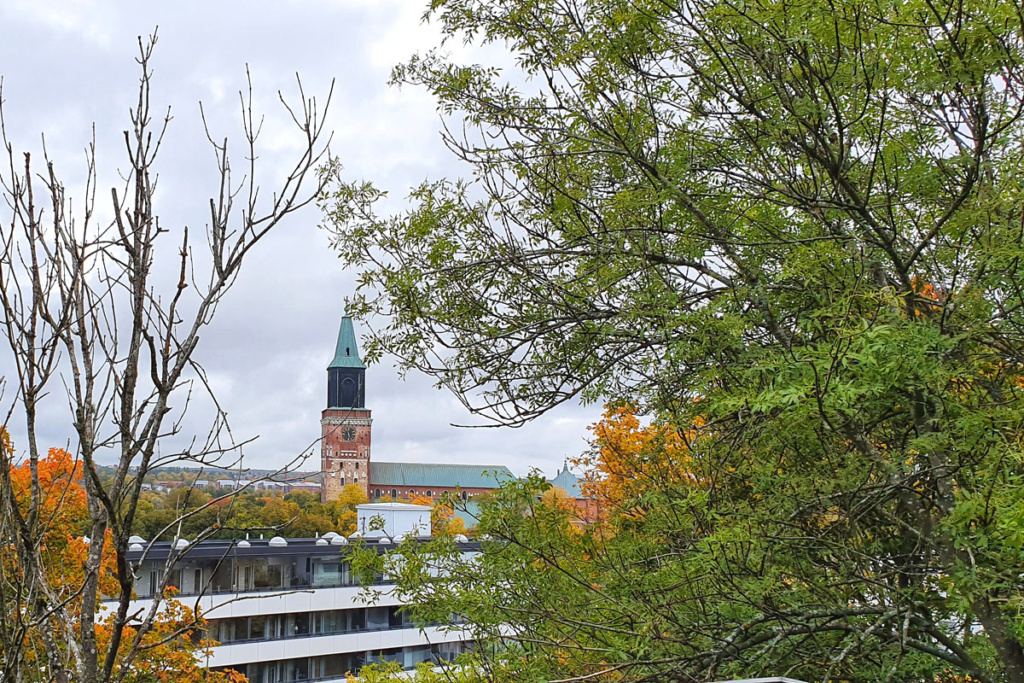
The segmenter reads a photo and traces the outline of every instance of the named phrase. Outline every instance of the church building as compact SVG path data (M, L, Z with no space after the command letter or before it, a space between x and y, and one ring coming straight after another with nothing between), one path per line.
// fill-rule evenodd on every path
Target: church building
M395 500L421 496L435 499L448 492L461 496L463 500L496 489L501 482L514 477L506 466L486 465L402 463L375 461L371 458L372 424L371 410L366 407L366 367L359 357L355 332L351 318L347 315L342 318L334 357L327 369L327 406L321 415L321 500L325 502L337 499L346 484L360 485L370 500L378 500L386 496Z

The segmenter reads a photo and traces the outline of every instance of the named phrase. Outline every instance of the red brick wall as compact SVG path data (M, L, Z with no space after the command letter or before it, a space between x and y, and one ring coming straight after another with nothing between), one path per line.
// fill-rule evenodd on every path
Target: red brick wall
M327 409L322 412L321 469L322 484L321 497L323 502L337 499L343 487L348 484L358 484L369 495L369 469L372 426L371 411L363 409ZM349 441L344 438L345 430L351 428L354 432L354 440Z
M402 486L375 483L371 482L369 496L372 500L376 498L376 491L380 490L382 496L391 496L394 489L397 493L397 498L406 499L416 496L426 497L427 491L431 492L431 498L438 500L446 491L454 495L458 492L465 492L468 498L491 492L495 488L463 488L457 489L453 487Z

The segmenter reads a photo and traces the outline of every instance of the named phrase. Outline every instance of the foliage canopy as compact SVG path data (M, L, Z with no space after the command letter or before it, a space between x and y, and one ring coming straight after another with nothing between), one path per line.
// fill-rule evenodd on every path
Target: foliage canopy
M450 594L481 625L515 624L536 635L519 665L497 654L489 661L516 680L596 674L633 680L702 680L773 673L811 680L929 680L958 674L984 681L1024 681L1021 606L1024 332L1022 172L1024 85L1024 12L1013 0L753 0L593 0L435 1L428 15L449 39L507 46L517 69L453 63L437 50L395 69L394 81L431 90L446 121L445 142L469 168L473 180L431 180L414 189L406 213L378 217L373 206L383 193L367 183L338 183L322 199L343 258L364 270L358 312L386 314L368 353L392 352L455 392L473 410L507 424L521 423L569 399L628 401L687 441L688 474L625 489L621 507L645 511L575 535L549 535L531 508L536 492L511 488L480 530L506 539L463 583L479 609Z

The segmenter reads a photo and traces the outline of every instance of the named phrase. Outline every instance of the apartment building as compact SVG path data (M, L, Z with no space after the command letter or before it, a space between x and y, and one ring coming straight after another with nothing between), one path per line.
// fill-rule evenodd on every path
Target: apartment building
M363 665L393 659L409 670L422 662L449 663L468 646L463 632L438 624L418 628L401 611L402 603L385 576L378 577L371 600L352 574L348 559L356 542L382 552L393 547L394 540L382 531L368 532L350 540L333 533L319 538L285 539L280 537L231 541L206 541L190 545L186 541L150 543L135 537L128 559L137 565L136 608L146 608L156 590L173 585L185 603L199 607L209 622L210 636L219 642L205 662L210 669L234 669L247 675L252 683L279 683L344 680L347 672L357 673ZM389 531L397 535L413 535L417 530L403 523L403 517L420 519L423 511L408 505L390 513ZM379 504L360 509L360 516L389 514ZM478 543L463 542L467 555L479 551Z

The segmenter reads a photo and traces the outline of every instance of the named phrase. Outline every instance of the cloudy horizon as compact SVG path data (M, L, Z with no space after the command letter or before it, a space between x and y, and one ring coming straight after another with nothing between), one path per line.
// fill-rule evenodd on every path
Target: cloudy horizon
M305 92L322 102L334 81L334 96L326 127L334 131L332 152L344 163L346 178L370 180L389 193L391 210L399 210L410 188L425 179L465 173L442 145L435 103L422 89L387 87L391 66L438 43L437 28L420 21L425 4L399 0L179 3L165 5L104 1L39 3L17 0L0 5L0 59L7 134L15 149L41 157L42 141L73 194L82 190L85 148L95 127L101 208L123 162L123 132L136 97L138 38L160 28L154 60L154 112L170 106L173 118L160 160L159 205L164 225L188 226L201 235L216 174L197 105L201 101L212 132L240 142L238 91L246 87L246 67L252 75L256 111L267 115L258 163L265 191L271 191L299 146L276 99L278 90L295 98L297 72ZM319 436L319 419L326 397L326 367L332 357L345 297L354 291L357 272L344 270L331 248L317 208L311 205L288 219L253 253L196 351L239 442L259 436L245 447L245 466L271 469L310 449ZM389 357L367 369L367 405L373 412L373 458L384 461L473 463L508 466L518 476L536 467L551 477L564 461L587 450L587 426L599 418L600 406L564 406L522 428L456 428L452 424L481 424L453 396L434 388L429 378L411 373L402 380ZM41 437L56 447L72 438L65 401L56 387L48 398ZM188 431L203 434L203 407L198 401L184 424ZM10 374L9 349L0 368ZM11 430L17 446L20 431L16 421ZM14 394L8 382L5 409Z

